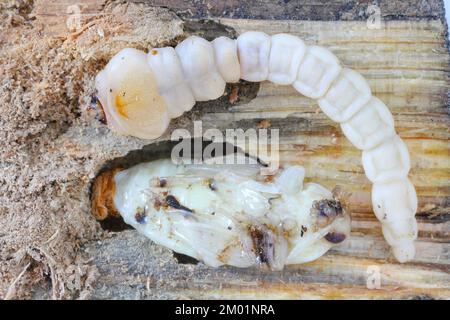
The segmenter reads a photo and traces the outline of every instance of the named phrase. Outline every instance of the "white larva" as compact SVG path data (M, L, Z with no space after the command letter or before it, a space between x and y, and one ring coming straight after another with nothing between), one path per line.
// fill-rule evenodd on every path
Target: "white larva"
M386 105L382 101L377 98L372 96L370 101L366 104L355 114L349 119L341 124L341 129L345 135L354 146L361 150L369 150L375 147L395 134L394 121L393 117Z
M298 70L297 77L292 86L300 93L310 98L317 99L323 96L339 74L341 67L337 58L328 50L322 47L316 46L312 46L307 48L306 54Z
M271 49L271 38L266 34L262 32L250 31L252 32L247 32L238 37L237 42L237 48L240 64L241 74L241 78L248 81L259 82L267 80L269 72L269 57Z
M225 82L217 69L214 56L214 50L212 44L204 39L196 36L191 36L177 45L175 49L181 62L182 70L187 82L190 86L195 97L196 101L203 101L216 99L223 94L225 87Z
M402 139L395 134L392 138L387 140L370 150L363 150L362 155L362 162L367 178L373 183L382 182L386 182L397 179L406 178L410 169L410 162L408 149Z
M222 36L211 43L199 37L189 37L178 45L174 50L170 48L152 49L148 55L135 49L125 49L119 52L96 77L96 86L99 100L105 112L108 123L111 129L121 134L130 135L145 139L153 139L162 135L168 126L169 120L192 108L195 102L219 98L224 92L225 82L236 82L239 78L249 81L260 81L269 80L280 85L290 84L300 93L310 98L317 99L320 107L331 119L340 124L343 132L353 145L362 151L362 163L367 177L374 184L372 195L375 214L380 219L384 236L393 249L394 256L401 262L410 261L414 255L414 241L417 236L417 223L414 216L417 209L417 198L414 188L407 178L410 168L408 148L395 132L393 117L384 103L371 95L370 87L361 75L347 68L342 68L337 58L327 49L317 46L307 46L297 37L285 34L269 36L264 33L252 31L241 34L236 41ZM316 247L315 254L320 256L323 252ZM287 261L301 261L291 257ZM383 219L385 212L389 219Z
M182 71L180 61L173 47L166 47L151 50L147 57L147 61L156 79L158 90L161 95L165 100L170 117L174 118L179 116L193 107L195 103L195 99L189 85L186 81Z
M371 99L371 91L369 86L365 79L358 73L350 69L343 68L337 78L323 97L318 100L318 103L324 113L334 121L340 123L348 120L366 104Z
M330 191L316 184L310 183L303 185L304 169L300 167L290 167L278 173L271 181L260 175L259 167L255 165L240 166L204 165L176 165L170 160L158 160L153 162L143 163L107 176L110 180L106 183L113 185L111 199L107 200L93 196L98 208L103 203L109 203L110 208L116 211L123 217L124 221L157 243L197 259L210 266L216 267L225 264L240 267L247 267L257 264L264 264L274 270L281 270L284 265L308 262L319 257L331 248L346 239L350 232L350 216Z
M215 61L218 69L223 79L228 83L234 83L239 81L241 77L240 65L238 56L237 51L237 44L236 40L226 37L222 36L215 39L212 42L214 49Z
M291 85L295 80L297 76L299 67L306 52L306 46L300 38L287 34L278 34L271 37L271 48L269 58L269 69L268 80L276 84L283 85Z

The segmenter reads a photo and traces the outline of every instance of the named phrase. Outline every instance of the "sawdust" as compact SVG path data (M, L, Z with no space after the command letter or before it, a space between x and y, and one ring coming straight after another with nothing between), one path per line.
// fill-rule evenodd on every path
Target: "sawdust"
M88 17L80 30L71 33L64 29L65 36L48 32L40 19L36 19L36 3L30 0L4 1L0 3L0 128L0 271L0 298L20 298L32 296L31 288L36 284L48 282L52 299L87 298L98 273L96 266L89 254L80 251L80 247L88 242L108 236L90 214L89 187L92 179L106 160L124 155L131 150L141 148L146 142L137 139L113 135L98 119L95 104L93 82L94 77L110 57L123 47L132 47L143 49L167 44L183 35L182 21L167 10L132 4L111 3L104 5L99 13Z

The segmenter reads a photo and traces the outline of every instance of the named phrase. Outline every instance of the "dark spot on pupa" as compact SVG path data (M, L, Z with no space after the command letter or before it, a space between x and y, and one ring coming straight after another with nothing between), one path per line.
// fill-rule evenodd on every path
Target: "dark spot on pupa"
M302 225L301 228L301 237L303 237L304 233L308 230L307 227L306 227Z
M110 87L109 92L112 92L112 89Z
M180 210L191 213L195 212L193 210L186 207L180 204L178 200L172 195L168 195L165 201L167 206L171 207L175 209Z
M141 224L145 224L147 220L147 212L146 208L143 208L139 207L135 215L135 220L139 223Z
M230 226L227 227L228 230L232 230L232 227Z
M158 186L161 187L165 187L167 184L167 179L165 178L158 178Z
M324 200L314 201L311 210L311 214L317 218L317 223L319 227L324 227L328 225L334 221L336 217L343 214L343 209L341 204L338 200L322 199Z
M208 182L208 186L212 191L216 191L217 190L217 186L215 180L213 179L209 179Z
M325 235L325 239L330 242L335 244L340 243L344 241L346 237L345 234L340 233L336 232L329 232L329 233Z
M253 243L253 250L255 253L257 258L257 262L260 263L270 264L272 261L274 256L273 239L268 228L264 226L253 226L253 225L249 227L249 233Z
M162 205L161 201L157 198L154 200L154 206L155 210L159 211Z
M318 207L320 215L327 217L334 217L338 215L342 214L342 207L340 202L335 200L320 200L322 201L318 201Z

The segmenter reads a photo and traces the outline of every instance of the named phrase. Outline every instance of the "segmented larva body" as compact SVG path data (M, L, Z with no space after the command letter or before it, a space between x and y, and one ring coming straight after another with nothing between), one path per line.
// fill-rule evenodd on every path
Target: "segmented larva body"
M104 109L110 128L116 132L146 139L153 139L163 135L171 118L177 117L194 106L195 102L217 99L222 96L227 82L236 82L240 79L255 82L268 80L278 85L291 85L300 93L310 98L317 99L321 109L332 120L339 123L344 134L354 146L362 151L362 162L367 177L373 183L372 192L373 211L382 225L383 236L391 246L398 262L410 261L415 255L414 241L418 234L415 216L417 208L417 197L414 187L408 178L410 167L409 153L405 144L395 132L393 117L386 105L380 100L372 96L369 85L359 73L341 66L334 54L322 47L305 45L300 38L287 34L279 34L271 36L261 32L250 31L242 34L235 40L225 37L218 38L211 42L196 36L189 37L174 47L154 48L147 54L139 50L127 48L120 51L96 77L96 84L99 99Z

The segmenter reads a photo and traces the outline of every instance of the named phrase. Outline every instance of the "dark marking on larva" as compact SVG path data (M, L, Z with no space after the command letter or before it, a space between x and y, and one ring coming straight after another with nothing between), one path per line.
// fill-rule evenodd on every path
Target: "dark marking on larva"
M135 215L135 220L140 224L145 224L147 221L147 212L146 208L143 208L139 207Z
M178 210L180 210L191 213L194 213L194 211L180 204L178 200L172 195L168 195L165 200L166 205Z
M325 239L330 242L335 244L343 242L345 240L346 236L345 234L336 232L330 232L325 235Z

